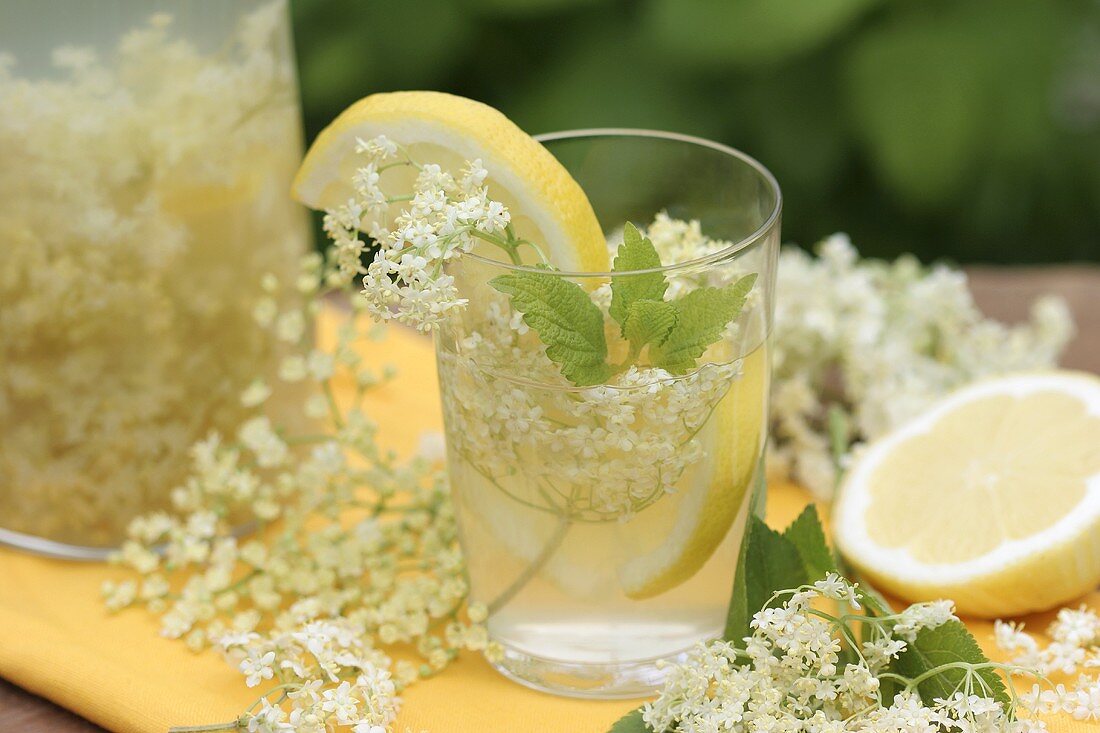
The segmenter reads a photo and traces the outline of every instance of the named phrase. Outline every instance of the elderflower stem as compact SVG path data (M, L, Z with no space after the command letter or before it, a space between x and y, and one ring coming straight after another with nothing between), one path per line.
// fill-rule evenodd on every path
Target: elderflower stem
M492 615L508 604L542 568L560 546L571 525L571 521L564 514L559 517L559 522L554 532L537 556L512 583L491 602L487 605L488 615Z
M344 429L344 423L341 411L338 405L330 380L326 379L322 384L322 389L326 400L330 409L330 416L335 427L339 430Z
M522 264L522 260L518 253L516 243L512 241L503 240L481 231L475 228L469 227L469 234L479 239L495 245L504 251L509 257L513 264L519 265Z

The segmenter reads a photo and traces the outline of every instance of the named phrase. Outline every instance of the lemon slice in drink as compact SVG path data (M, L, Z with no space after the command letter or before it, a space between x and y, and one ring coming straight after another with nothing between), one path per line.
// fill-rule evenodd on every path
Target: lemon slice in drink
M883 588L912 601L952 598L961 613L988 617L1012 615L1053 607L1095 588L1100 581L1100 379L1090 375L1065 371L1002 377L965 388L868 448L846 477L833 517L837 544L847 559Z
M470 575L497 578L501 589L533 563L539 564L538 576L569 596L586 599L627 596L638 601L658 596L694 578L715 554L743 511L762 445L762 429L766 418L767 364L763 346L744 357L741 376L734 381L699 434L705 456L687 471L675 493L668 494L623 522L614 520L598 523L574 522L562 527L560 519L546 512L534 511L502 495L498 489L484 484L466 461L451 461L450 468L460 522L466 525L468 542L486 542L481 552L470 552L469 563L486 563ZM513 565L501 571L504 556L514 558ZM554 538L563 529L565 533L560 544ZM734 565L735 555L720 560Z
M355 153L356 139L367 140L382 135L405 147L417 163L434 163L457 174L465 161L479 159L490 175L486 182L490 197L508 206L517 236L541 245L554 266L566 271L606 272L610 268L604 233L582 189L550 152L494 108L469 99L438 92L415 91L373 94L351 105L320 133L309 149L293 183L294 198L315 209L333 208L345 202L352 194L351 178L363 160ZM416 172L400 166L383 172L382 185L385 190L410 190Z
M646 530L660 533L665 538L655 549L627 561L618 569L619 581L627 597L638 599L654 597L680 585L695 575L711 557L725 538L747 502L745 498L754 476L761 447L761 432L766 419L767 368L765 350L762 346L743 358L741 377L733 382L703 430L705 457L692 471L683 494L676 502L674 496L666 497L664 511L657 505L640 513L632 522L648 522L661 524Z

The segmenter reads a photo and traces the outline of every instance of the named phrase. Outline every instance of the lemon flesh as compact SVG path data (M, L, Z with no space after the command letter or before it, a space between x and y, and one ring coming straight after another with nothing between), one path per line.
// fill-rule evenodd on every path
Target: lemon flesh
M1007 616L1048 608L1083 594L1100 583L1100 378L1068 371L1012 376L984 382L960 391L868 449L846 478L833 516L838 546L853 564L886 590L913 601L952 597L961 613L980 616Z
M346 202L352 195L351 179L362 160L355 152L356 139L367 140L382 135L403 146L417 163L436 163L456 174L465 162L480 159L490 175L486 182L490 197L508 206L517 236L541 245L554 265L565 272L606 272L610 267L605 237L599 222L582 189L551 153L497 110L479 102L439 92L414 91L373 94L352 104L320 133L308 151L291 188L295 198L314 209L333 208ZM411 189L415 173L399 167L383 173L382 185L386 191ZM492 245L478 253L494 257Z
M618 569L619 582L626 596L633 599L651 598L679 586L695 575L716 551L747 504L745 498L754 476L762 446L762 428L766 423L766 404L768 369L765 347L761 346L743 359L742 373L716 407L704 435L706 456L697 469L693 484L671 516L671 526L663 529L665 541L652 551L629 560ZM659 510L649 515L655 519L663 515Z

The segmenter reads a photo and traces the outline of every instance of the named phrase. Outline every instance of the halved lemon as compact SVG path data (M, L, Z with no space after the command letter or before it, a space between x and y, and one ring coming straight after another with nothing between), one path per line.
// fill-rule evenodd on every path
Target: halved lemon
M962 389L868 448L845 478L833 516L837 545L850 562L883 588L911 601L952 598L962 614L990 617L1014 615L1052 607L1094 589L1100 581L1100 378L1082 373L1059 371L996 378Z
M293 183L292 192L295 198L314 209L334 208L350 198L352 174L363 164L355 151L357 138L366 140L382 135L406 147L417 163L435 163L457 174L466 160L480 159L489 174L487 181L490 197L508 206L517 235L542 246L555 266L564 271L605 272L611 268L602 228L583 190L554 156L497 110L479 102L439 92L416 91L373 94L351 105L321 132L310 147ZM382 184L387 191L411 187L414 173L406 168L391 168L383 173Z

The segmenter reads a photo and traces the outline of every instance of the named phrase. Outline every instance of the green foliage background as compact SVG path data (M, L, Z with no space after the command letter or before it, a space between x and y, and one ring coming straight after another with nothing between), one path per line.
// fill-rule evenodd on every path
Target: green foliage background
M1095 0L292 0L308 137L352 101L371 92L418 88L455 92L493 104L531 133L580 127L619 126L659 128L705 136L736 146L757 157L777 175L785 194L784 239L808 245L832 231L847 231L864 254L888 256L912 250L926 260L1021 262L1100 260L1100 3Z

